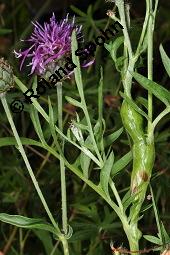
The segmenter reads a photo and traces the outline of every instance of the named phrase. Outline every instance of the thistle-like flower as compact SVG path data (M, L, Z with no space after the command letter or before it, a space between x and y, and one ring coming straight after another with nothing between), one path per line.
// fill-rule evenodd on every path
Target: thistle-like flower
M28 66L31 66L31 73L29 74L35 73L39 75L43 75L48 69L52 69L53 72L55 66L59 66L62 61L64 57L70 55L71 51L71 35L74 28L77 35L77 40L80 40L81 36L81 26L76 26L74 17L71 23L68 20L68 13L66 18L59 22L57 22L54 13L53 14L49 23L44 22L44 26L42 26L37 22L33 23L34 27L34 31L29 39L25 40L26 42L30 43L30 47L24 51L14 52L17 58L21 58L20 71L26 58L30 57L31 61Z

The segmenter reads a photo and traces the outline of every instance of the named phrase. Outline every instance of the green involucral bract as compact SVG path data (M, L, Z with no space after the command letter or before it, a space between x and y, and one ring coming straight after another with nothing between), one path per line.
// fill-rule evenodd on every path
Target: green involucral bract
M12 88L14 84L13 73L11 66L9 65L7 61L4 60L4 58L0 58L0 93L3 93L9 90L11 89L9 88Z
M134 193L139 193L136 197L135 202L137 199L141 203L142 203L145 197L146 190L150 179L154 162L155 156L155 152L154 143L148 143L146 138L145 138L143 126L143 117L137 112L125 101L124 101L121 108L121 116L123 124L126 130L132 139L133 143L132 151L133 157L133 168L131 176L131 192Z

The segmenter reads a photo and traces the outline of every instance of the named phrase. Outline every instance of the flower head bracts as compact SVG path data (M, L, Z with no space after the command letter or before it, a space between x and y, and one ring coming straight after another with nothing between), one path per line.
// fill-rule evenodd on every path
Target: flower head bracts
M74 28L76 31L78 41L81 37L81 26L75 26L75 19L70 23L68 20L68 13L66 18L59 22L57 22L54 13L51 18L49 23L44 22L44 27L37 22L33 23L34 27L34 30L30 38L24 41L28 42L31 44L29 48L24 51L14 52L17 58L21 58L20 71L26 58L28 57L32 58L29 66L31 66L31 74L35 72L37 74L41 75L45 72L48 65L52 62L57 61L61 59L71 52L71 35Z
M12 67L10 65L6 60L3 59L5 58L0 58L0 94L3 93L4 93L9 90L14 86L14 80Z

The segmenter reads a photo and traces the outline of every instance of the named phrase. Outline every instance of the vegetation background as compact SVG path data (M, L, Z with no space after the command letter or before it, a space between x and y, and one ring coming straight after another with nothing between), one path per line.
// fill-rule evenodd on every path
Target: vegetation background
M99 35L99 28L104 28L108 21L107 10L112 7L111 3L100 0L93 1L63 0L41 0L37 1L29 0L5 0L0 2L0 55L7 59L13 68L15 74L29 87L30 81L29 71L25 64L24 69L20 73L18 60L14 58L13 50L21 47L20 39L27 38L32 30L31 21L37 20L41 23L48 21L54 11L58 21L68 13L72 16L76 14L76 22L82 25L86 43ZM120 221L117 216L109 206L90 188L68 170L66 171L67 185L69 222L74 232L69 242L71 246L71 254L102 255L111 253L109 244L112 239L119 246L122 242L126 247L127 243ZM29 217L42 218L46 216L38 197L25 168L22 158L14 146L0 148L0 211L11 214L21 214ZM97 91L100 75L100 65L104 70L104 91L103 95L104 105L104 115L106 123L106 136L122 127L119 111L121 99L119 92L121 86L118 73L109 54L104 47L99 47L96 54L96 63L88 69L83 69L84 92L91 117L95 119L98 110ZM170 169L169 165L170 159L170 129L169 114L159 124L156 131L156 159L151 183L154 191L161 219L166 227L167 232L170 232ZM60 213L61 199L59 161L42 149L30 146L25 146L28 157L37 177L42 191L55 218L61 223ZM15 255L33 255L48 254L49 236L41 235L39 231L25 230L0 222L0 249L4 254ZM158 47L162 43L168 56L170 56L170 1L160 0L157 16L154 38L154 80L168 89L170 85L170 81L163 67ZM130 4L132 21L130 34L134 44L138 38L142 26L145 10L145 1L132 0ZM13 114L15 122L19 135L37 140L37 135L27 113L27 109L20 114ZM77 92L73 82L65 81L63 86L64 114L65 128L68 128L71 119L75 117L76 109L65 100L65 96L77 97ZM149 208L140 222L140 227L145 234L156 235L157 229L154 214ZM120 194L124 194L130 181L131 163L115 177L115 182ZM125 133L113 144L116 160L129 151L127 144L127 137ZM0 104L0 137L13 136L2 106ZM65 154L70 163L74 162L80 152L68 143L65 147ZM39 99L44 108L48 102L46 97L50 94L52 103L55 107L56 101L56 91L49 91ZM146 75L146 56L144 53L139 63L141 74ZM41 123L46 139L49 135L49 128L42 118ZM142 88L135 83L135 96L140 97L143 93ZM155 99L154 106L154 114L160 112L162 105ZM14 89L9 92L8 101L10 102L15 95L22 94ZM99 177L96 169L91 174L91 179L97 183ZM144 202L143 210L151 203L149 199ZM147 247L149 243L143 241L142 246ZM59 247L55 255L62 254Z

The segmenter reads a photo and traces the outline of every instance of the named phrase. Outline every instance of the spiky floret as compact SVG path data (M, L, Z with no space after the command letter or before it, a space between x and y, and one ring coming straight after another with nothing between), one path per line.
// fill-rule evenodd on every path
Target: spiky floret
M71 36L73 29L76 29L77 39L78 41L81 37L81 26L76 26L74 17L71 23L68 19L68 13L66 18L57 23L54 12L49 23L45 22L43 26L37 22L33 23L34 27L34 30L30 38L24 41L29 43L30 47L23 51L20 50L19 52L14 51L16 57L21 59L20 71L26 58L31 58L31 61L28 66L31 66L31 73L29 74L35 73L39 75L43 75L47 69L50 64L55 62L57 63L68 54L71 53Z

